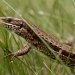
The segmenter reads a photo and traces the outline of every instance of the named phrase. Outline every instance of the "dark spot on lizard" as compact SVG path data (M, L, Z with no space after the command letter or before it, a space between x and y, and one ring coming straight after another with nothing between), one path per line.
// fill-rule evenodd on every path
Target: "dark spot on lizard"
M23 26L23 24L20 24L20 30Z

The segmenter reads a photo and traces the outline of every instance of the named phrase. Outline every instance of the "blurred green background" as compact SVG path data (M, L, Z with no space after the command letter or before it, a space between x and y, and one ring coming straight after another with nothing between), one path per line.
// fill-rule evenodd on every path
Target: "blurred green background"
M56 38L62 42L66 43L67 42L72 40L74 43L75 29L75 4L74 0L0 0L0 17L4 17L2 16L9 17L15 17L19 18L23 17L26 20L34 24L43 30L47 33L51 35ZM69 67L65 65L62 65L58 63L56 63L56 60L52 60L43 54L37 51L37 49L33 48L28 54L17 58L14 58L11 62L11 57L3 58L8 52L8 50L15 51L21 49L25 46L26 42L25 40L12 32L11 32L5 28L1 26L0 27L0 75L74 75L75 73L74 67Z

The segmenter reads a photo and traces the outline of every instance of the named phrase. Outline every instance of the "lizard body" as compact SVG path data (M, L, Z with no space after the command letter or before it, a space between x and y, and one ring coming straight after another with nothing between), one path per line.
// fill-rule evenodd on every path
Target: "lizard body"
M14 32L22 37L27 40L30 44L34 45L37 49L38 50L43 53L49 57L54 58L52 59L56 59L56 58L53 54L43 42L38 36L38 35L52 48L56 54L58 54L62 61L66 63L66 62L68 58L69 53L70 55L70 59L69 57L68 65L73 66L75 66L75 50L74 52L75 48L75 47L71 48L71 46L64 44L60 42L56 39L51 36L43 31L41 29L34 25L29 23L29 25L32 27L29 27L27 23L26 23L22 20L17 18L7 17L0 17L0 24L4 25L4 26L10 30L14 31ZM37 34L33 31L34 29L37 33ZM14 56L18 56L18 52L17 54ZM23 55L23 50L22 53L21 55ZM28 47L27 45L28 49L31 49ZM13 52L12 55L14 55ZM27 49L26 52L27 54ZM72 48L72 52L71 50ZM21 51L20 52L21 54Z

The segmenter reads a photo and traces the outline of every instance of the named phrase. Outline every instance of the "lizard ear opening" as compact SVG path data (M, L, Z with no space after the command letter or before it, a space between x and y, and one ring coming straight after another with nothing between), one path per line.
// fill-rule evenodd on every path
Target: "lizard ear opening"
M23 26L23 24L20 24L20 30Z

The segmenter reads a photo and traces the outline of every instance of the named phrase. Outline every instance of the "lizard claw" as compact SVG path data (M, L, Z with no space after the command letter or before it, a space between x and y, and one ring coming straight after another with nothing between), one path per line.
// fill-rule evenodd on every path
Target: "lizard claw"
M11 56L12 51L9 50L9 54L6 55L2 58L5 58L9 56Z
M9 56L12 56L12 51L9 50L9 53L2 58L5 58Z
M12 61L13 59L15 56L14 57L14 52L13 52L9 50L9 53L2 58L5 58L9 56L13 56L11 58Z
M10 53L4 56L3 59L4 59L9 56L11 56L10 60L11 60L12 63L14 57L16 57L14 54L14 52L10 52Z

